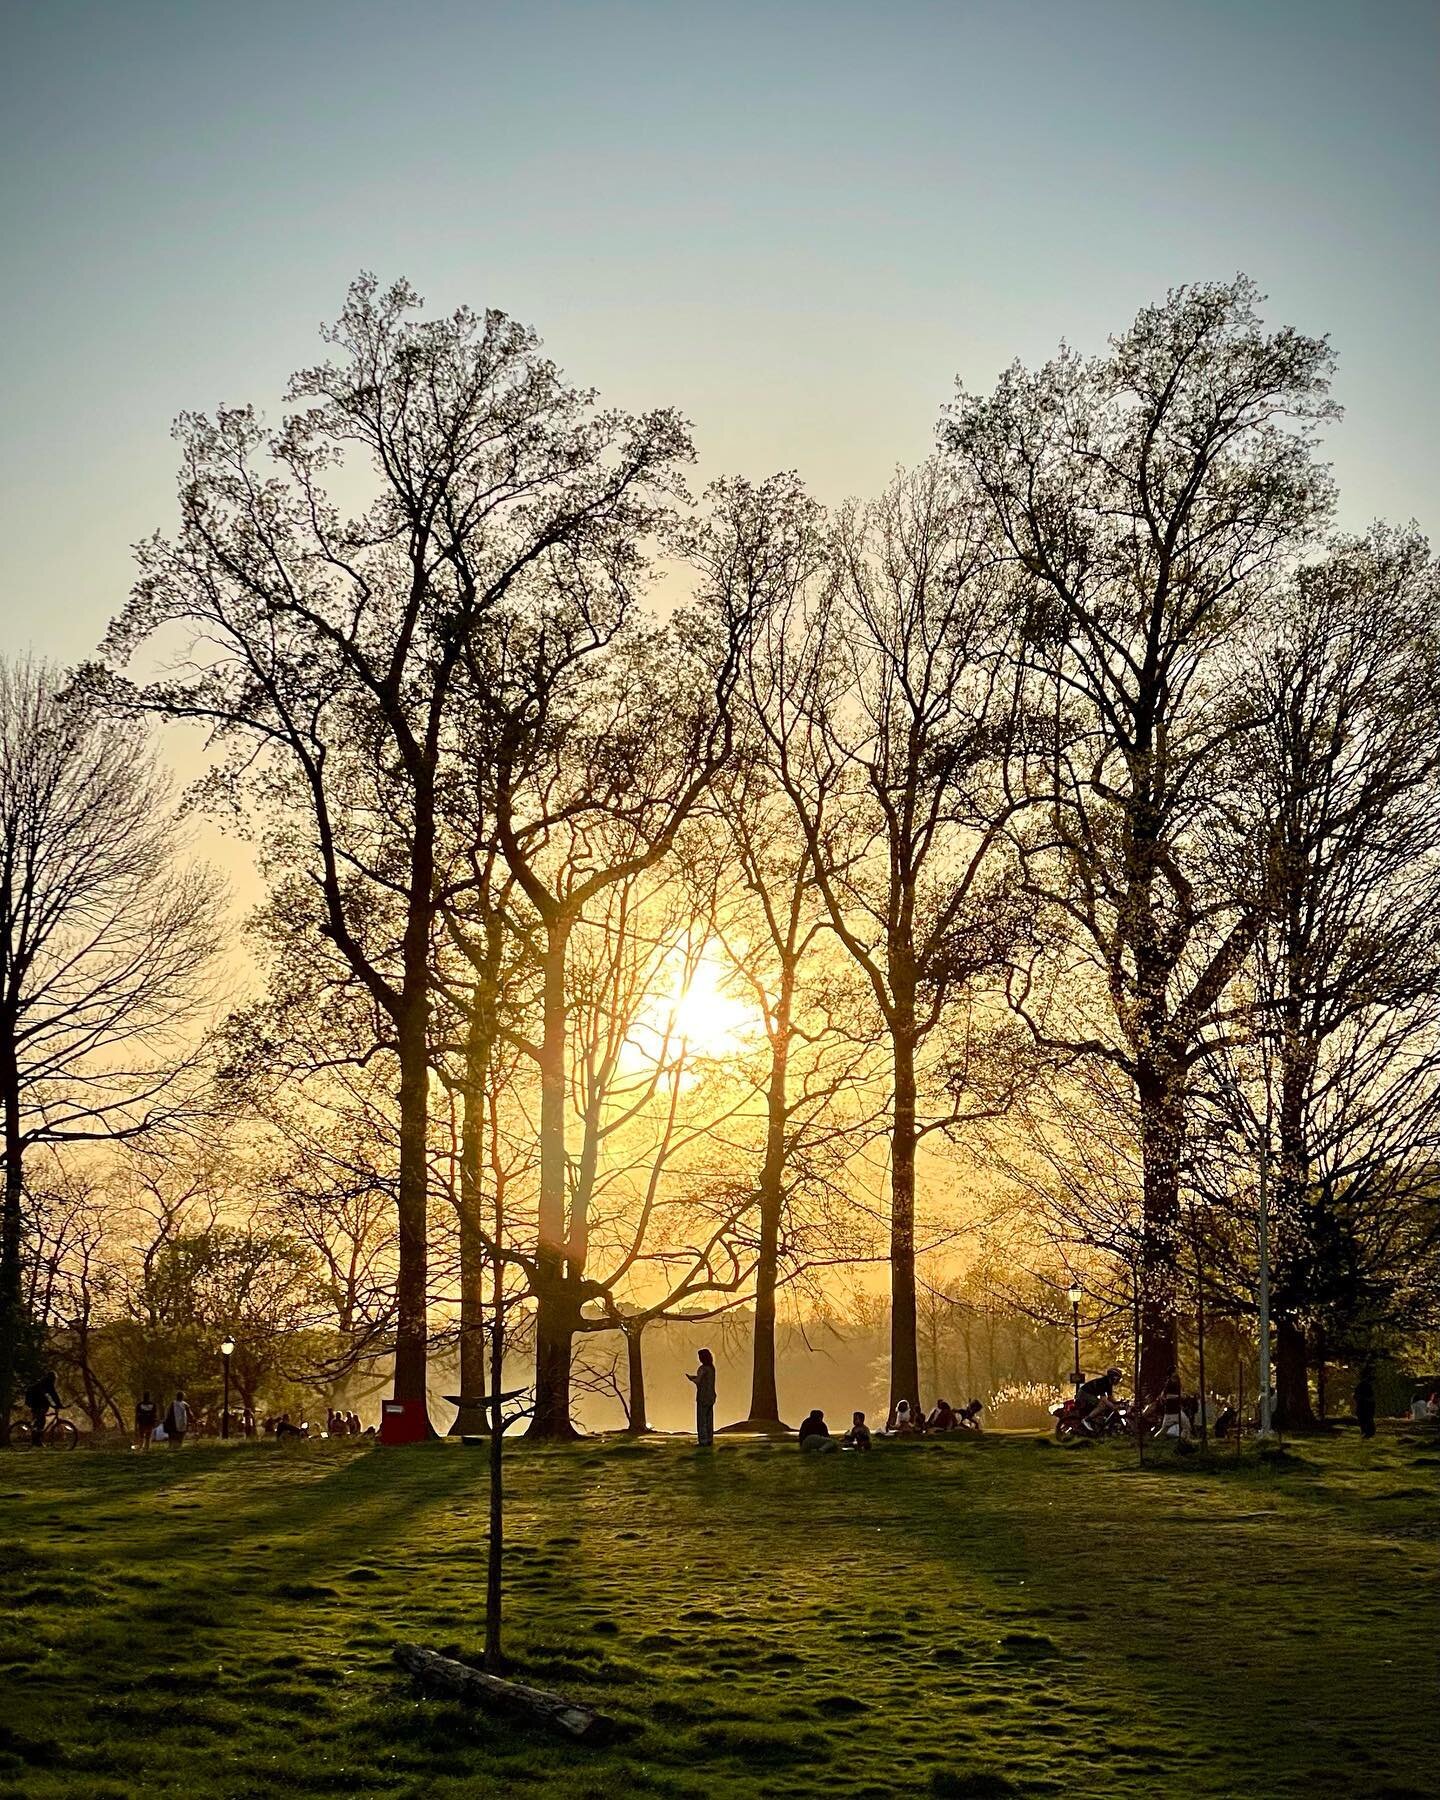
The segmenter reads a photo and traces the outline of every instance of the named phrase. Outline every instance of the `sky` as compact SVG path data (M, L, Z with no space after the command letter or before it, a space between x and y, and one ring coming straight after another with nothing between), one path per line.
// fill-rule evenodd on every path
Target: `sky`
M1440 531L1433 454L1440 337L1440 4L1430 1L1028 0L724 3L251 0L0 0L0 383L0 647L70 661L89 653L130 586L132 543L175 520L173 416L249 400L276 416L287 374L317 357L317 331L359 269L408 278L437 308L497 306L537 327L566 372L619 406L677 405L695 424L702 478L796 467L827 502L876 489L897 465L922 459L957 378L983 390L1010 360L1041 361L1062 337L1089 352L1173 284L1250 272L1270 296L1269 317L1333 337L1345 420L1328 438L1347 528L1381 515Z

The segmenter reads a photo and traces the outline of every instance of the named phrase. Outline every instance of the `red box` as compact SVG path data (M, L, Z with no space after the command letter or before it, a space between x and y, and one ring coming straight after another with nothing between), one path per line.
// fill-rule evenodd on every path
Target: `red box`
M432 1434L425 1401L389 1399L381 1402L380 1443L387 1445L400 1445L426 1441Z

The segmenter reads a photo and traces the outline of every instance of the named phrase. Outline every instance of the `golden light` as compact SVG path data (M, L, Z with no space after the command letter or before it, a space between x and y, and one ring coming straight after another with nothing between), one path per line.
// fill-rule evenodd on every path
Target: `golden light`
M718 1059L740 1053L752 1043L760 1024L757 1010L726 988L723 971L707 956L702 956L673 1004L672 1033L683 1041L691 1054L706 1059Z

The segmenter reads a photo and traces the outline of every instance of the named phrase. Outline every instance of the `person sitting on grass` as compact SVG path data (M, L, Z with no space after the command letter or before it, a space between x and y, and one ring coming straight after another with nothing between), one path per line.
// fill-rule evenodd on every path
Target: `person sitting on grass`
M842 1448L864 1451L869 1451L872 1446L872 1436L865 1419L864 1411L855 1411L852 1416L852 1423L842 1440Z
M911 1435L921 1428L912 1410L908 1400L903 1399L896 1405L891 1433L897 1435Z
M1115 1398L1115 1387L1122 1378L1122 1370L1112 1365L1105 1373L1080 1384L1076 1397L1083 1427L1089 1432L1097 1434L1104 1430L1107 1418L1123 1412Z
M945 1399L940 1398L925 1422L925 1430L930 1431L947 1431L955 1428L957 1417L955 1411Z
M301 1428L292 1422L289 1413L285 1411L276 1424L275 1433L277 1440L281 1441L298 1440L304 1435Z
M956 1428L977 1433L982 1431L980 1416L983 1409L981 1400L974 1398L956 1414Z
M838 1447L830 1433L821 1409L814 1409L801 1424L798 1435L799 1448L803 1451L826 1452L835 1451Z

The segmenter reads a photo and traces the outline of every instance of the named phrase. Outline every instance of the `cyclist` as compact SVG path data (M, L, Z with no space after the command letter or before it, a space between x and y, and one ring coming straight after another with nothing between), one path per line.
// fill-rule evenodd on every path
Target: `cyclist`
M24 1396L26 1405L32 1414L32 1437L36 1444L43 1443L47 1414L52 1411L58 1415L62 1404L57 1390L54 1370L47 1370L27 1389Z
M1122 1378L1122 1371L1116 1366L1110 1366L1105 1373L1080 1384L1076 1394L1077 1406L1084 1429L1091 1432L1104 1432L1108 1415L1117 1415L1123 1412L1115 1397L1115 1386Z

